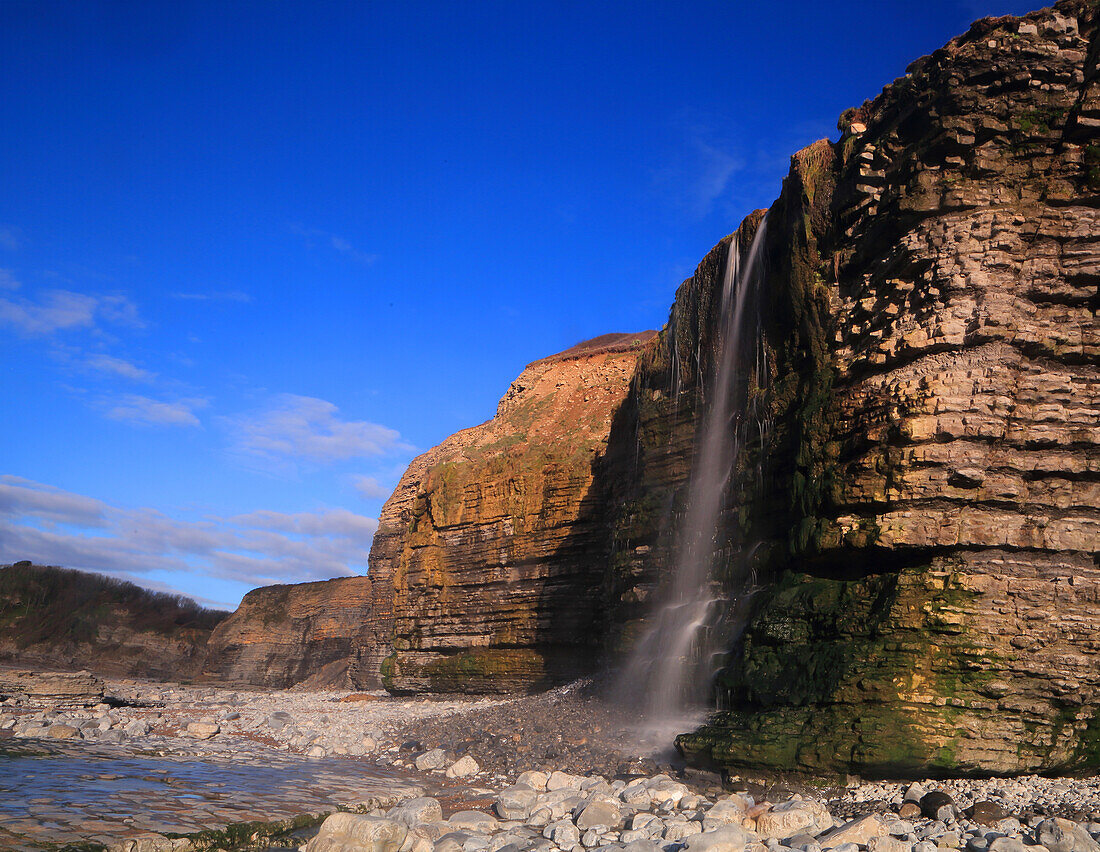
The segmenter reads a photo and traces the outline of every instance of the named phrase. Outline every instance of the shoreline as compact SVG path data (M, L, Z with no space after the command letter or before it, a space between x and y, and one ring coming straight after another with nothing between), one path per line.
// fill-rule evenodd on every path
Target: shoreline
M1020 836L1049 816L1068 817L1100 836L1100 777L1038 777L896 781L849 780L848 785L820 785L794 777L733 780L724 787L716 775L695 770L675 771L660 755L641 747L628 720L588 694L580 683L532 696L480 698L462 697L396 698L380 692L262 690L121 680L107 682L106 694L116 700L81 709L62 707L48 701L9 699L0 704L0 754L40 752L71 761L157 761L214 767L254 767L257 774L272 770L275 783L314 773L345 794L358 787L370 795L331 797L332 810L359 810L383 819L386 801L424 794L445 800L445 811L470 808L489 813L498 797L524 775L561 776L610 795L647 779L667 779L703 812L734 795L773 811L792 801L812 802L838 821L890 815L900 820L910 790L944 793L960 813L978 804ZM249 810L249 796L265 801L262 793L242 789L218 791L256 822L274 823L309 814L314 825L294 829L304 839L322 817L318 799L301 794L302 808L295 810L293 788L279 794L289 809L275 813ZM84 836L70 838L122 849L127 838L112 838L101 820ZM226 823L203 828L226 829L231 812L198 797L196 807L205 815L222 813ZM935 849L985 852L961 835L957 845L937 845ZM702 816L670 831L689 831L706 823ZM139 836L140 814L131 814L128 834ZM1049 852L1100 852L1097 848L1045 849ZM634 829L621 827L608 846ZM464 848L461 852L497 852ZM52 805L55 817L65 813Z

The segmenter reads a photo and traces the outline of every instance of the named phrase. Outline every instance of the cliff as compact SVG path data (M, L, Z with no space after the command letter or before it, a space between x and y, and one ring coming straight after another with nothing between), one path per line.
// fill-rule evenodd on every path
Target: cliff
M372 585L368 577L348 577L319 582L262 587L246 594L237 610L214 630L207 645L207 653L202 668L202 679L222 682L281 688L299 685L311 687L344 686L348 684L348 670L352 659L363 644L371 641Z
M713 545L736 636L716 689L721 715L677 743L689 761L724 768L901 774L1016 773L1100 766L1100 721L1095 716L1100 668L1100 549L1098 321L1100 270L1100 92L1096 2L1067 0L1022 18L984 19L840 120L840 141L822 140L797 153L768 219L762 248L766 280L757 304L747 408L735 426L744 437ZM637 642L672 571L700 420L716 362L722 273L733 240L746 252L765 214L759 210L711 251L680 290L661 333L601 340L529 366L504 397L493 421L457 434L413 462L383 511L370 555L369 602L353 604L366 623L348 622L351 682L369 684L379 675L392 691L521 691L579 675Z
M756 452L765 474L762 487L745 495L753 521L740 537L763 539L773 583L757 596L718 690L728 712L678 743L690 760L722 766L865 772L1017 773L1100 764L1097 676L1100 672L1098 444L1100 228L1100 92L1095 3L1065 2L1022 18L985 19L929 57L919 60L877 98L841 118L842 140L801 151L768 220L772 303L765 335L772 359L771 413L779 427Z
M370 556L370 575L374 583L376 646L363 648L352 675L365 682L379 665L386 687L395 692L428 690L482 692L525 690L568 679L591 669L598 655L605 616L602 588L608 543L606 514L608 502L595 477L617 410L627 394L638 354L654 332L632 335L606 335L529 365L509 388L491 421L455 434L413 462L382 511Z
M198 673L210 632L228 613L203 609L192 600L179 596L153 592L104 576L22 562L0 567L0 662L25 667L64 670L90 669L101 675L186 680Z

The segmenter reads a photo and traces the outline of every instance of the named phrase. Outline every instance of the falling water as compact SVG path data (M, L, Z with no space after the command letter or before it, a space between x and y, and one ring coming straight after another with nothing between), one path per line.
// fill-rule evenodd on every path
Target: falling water
M642 695L646 725L651 733L661 733L692 724L706 706L718 664L730 638L730 625L721 622L736 603L721 593L712 573L720 517L739 450L749 425L747 386L753 365L750 360L758 340L758 318L755 294L761 283L761 253L766 227L766 217L761 222L743 263L735 234L729 246L722 284L718 349L711 389L697 437L685 515L678 531L677 558L667 586L660 591L663 603L646 635L640 640L623 674L631 693Z

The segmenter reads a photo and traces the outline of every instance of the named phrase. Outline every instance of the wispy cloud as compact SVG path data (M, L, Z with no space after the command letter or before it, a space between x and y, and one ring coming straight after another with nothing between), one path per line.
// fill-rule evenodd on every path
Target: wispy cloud
M681 140L678 156L663 165L654 175L656 184L672 196L675 202L694 218L702 218L714 210L717 202L728 193L735 173L744 166L744 159L737 145L712 128L718 121L698 116L691 116L682 122L680 128Z
M0 226L0 249L11 251L17 251L21 246L22 241L18 229L6 226Z
M336 405L321 399L282 393L274 398L271 405L256 413L226 419L233 435L234 451L277 461L306 461L316 463L328 463L362 457L371 457L406 448L397 431L375 423L342 419Z
M207 400L199 398L182 399L170 402L139 395L127 395L109 404L106 413L109 418L137 425L178 426L199 427L202 425L194 412L208 405Z
M367 266L373 265L378 259L378 255L361 251L344 237L321 229L307 228L298 223L294 223L289 226L290 231L303 239L307 248L312 249L319 247L325 247L358 263Z
M91 527L100 527L104 525L107 506L100 501L12 475L0 475L0 515L18 516L29 515L37 517L42 520Z
M171 298L179 300L194 301L204 301L250 303L254 300L251 295L242 291L232 291L192 292L178 292L171 294Z
M295 535L344 537L362 543L369 544L378 526L377 520L359 515L343 509L335 509L317 513L302 512L290 514L264 510L236 516L230 519L233 524Z
M155 572L181 572L231 580L252 586L323 579L360 573L365 568L369 545L378 521L341 509L326 509L315 512L286 513L259 511L227 518L205 516L190 520L175 518L150 508L127 509L20 477L0 476L0 561L9 562L23 559L125 577L147 585L141 578Z
M384 499L388 498L392 490L385 487L374 477L365 475L358 475L353 478L353 485L360 495L367 499Z
M0 289L7 290L15 290L21 288L21 282L17 279L12 271L8 269L0 269Z
M96 354L87 358L85 362L86 366L97 371L139 382L151 382L156 378L155 374L136 365L124 359L104 354Z
M6 325L26 335L37 336L49 335L61 331L93 328L100 318L111 323L132 326L142 326L136 306L122 295L92 295L63 290L51 290L40 294L36 298L22 297L0 298L0 325Z

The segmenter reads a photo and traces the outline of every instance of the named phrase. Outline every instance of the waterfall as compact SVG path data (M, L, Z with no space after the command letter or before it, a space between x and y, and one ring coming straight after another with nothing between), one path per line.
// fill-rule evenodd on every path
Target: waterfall
M730 241L722 282L717 351L712 380L697 433L685 513L677 531L676 560L669 578L659 591L660 605L648 630L635 647L623 673L623 689L640 700L647 728L653 733L670 732L692 726L708 705L714 678L732 637L729 613L737 609L737 601L724 594L714 572L719 523L729 490L738 454L752 426L763 431L767 425L751 416L748 385L754 366L759 375L765 364L753 361L760 342L758 296L762 278L761 252L766 230L766 215L759 225L746 258L741 257L736 234Z

